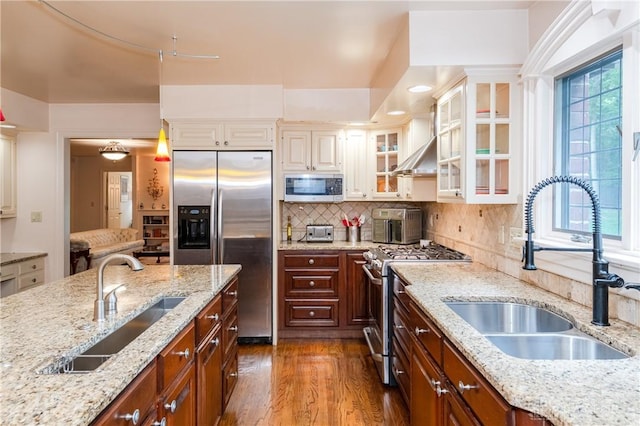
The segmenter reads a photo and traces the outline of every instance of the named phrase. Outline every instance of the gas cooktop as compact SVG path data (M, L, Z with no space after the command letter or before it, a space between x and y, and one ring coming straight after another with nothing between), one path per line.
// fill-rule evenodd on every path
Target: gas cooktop
M469 261L472 259L463 253L436 243L431 243L428 247L411 246L380 246L376 249L377 259L384 260L392 260L443 261Z

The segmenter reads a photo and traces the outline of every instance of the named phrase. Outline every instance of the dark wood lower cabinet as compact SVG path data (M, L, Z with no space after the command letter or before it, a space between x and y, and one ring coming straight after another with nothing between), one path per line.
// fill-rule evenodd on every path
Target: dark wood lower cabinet
M196 390L195 367L193 362L172 387L166 390L165 395L161 400L161 409L166 420L166 426L196 426Z
M197 424L203 426L213 426L218 423L222 415L223 410L222 405L222 362L221 331L218 327L216 331L209 337L199 349L197 356L197 403L198 419Z

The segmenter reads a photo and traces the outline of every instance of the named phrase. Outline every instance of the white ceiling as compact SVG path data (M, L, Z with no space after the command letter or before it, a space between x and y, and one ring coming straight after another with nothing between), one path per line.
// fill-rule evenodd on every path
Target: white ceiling
M64 1L46 0L49 4L78 21L110 36L104 37L53 11L44 3L34 0L1 0L0 4L1 26L1 64L0 85L4 88L49 103L158 103L160 81L166 85L223 84L245 85L256 84L279 84L286 89L369 88L406 20L408 10L455 9L528 8L532 1L287 1L281 2L263 1ZM177 36L176 50L179 54L220 55L218 60L173 57L173 34ZM416 102L415 95L406 94L406 85L414 81L403 81L393 96L402 98L405 103ZM433 80L448 70L434 69L420 76L431 75ZM161 67L158 53L164 51ZM128 43L116 41L109 37L114 37Z

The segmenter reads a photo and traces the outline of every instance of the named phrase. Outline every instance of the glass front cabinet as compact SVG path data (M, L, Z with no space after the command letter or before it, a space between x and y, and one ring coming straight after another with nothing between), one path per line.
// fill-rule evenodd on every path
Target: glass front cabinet
M520 137L520 90L515 70L499 72L495 70L466 70L466 76L439 97L437 103L438 165L438 202L465 202L471 204L512 204L517 202L519 191Z
M401 190L399 187L400 182L397 176L393 176L392 173L397 167L399 163L400 143L402 139L401 129L394 129L382 131L373 131L371 134L372 144L375 148L375 184L373 190L373 197L377 199L397 199L401 197Z

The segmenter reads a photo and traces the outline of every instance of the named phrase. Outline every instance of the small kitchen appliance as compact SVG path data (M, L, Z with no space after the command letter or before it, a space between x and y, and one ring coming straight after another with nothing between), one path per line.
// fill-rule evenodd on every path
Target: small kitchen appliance
M333 242L334 230L333 225L323 224L309 224L306 228L306 242Z
M421 248L419 244L408 246L380 246L364 253L363 255L367 263L362 266L367 276L367 284L370 304L369 311L372 317L371 325L364 328L363 332L379 374L384 384L395 385L395 380L391 372L392 362L393 291L392 278L393 272L389 267L395 262L470 262L471 258L463 253L432 242L427 246Z
M417 208L378 208L373 210L372 214L373 226L373 242L392 244L412 244L418 242L422 237L422 211Z
M341 174L325 174L316 173L312 174L288 174L284 176L284 202L341 202L344 200L343 187L344 176Z

